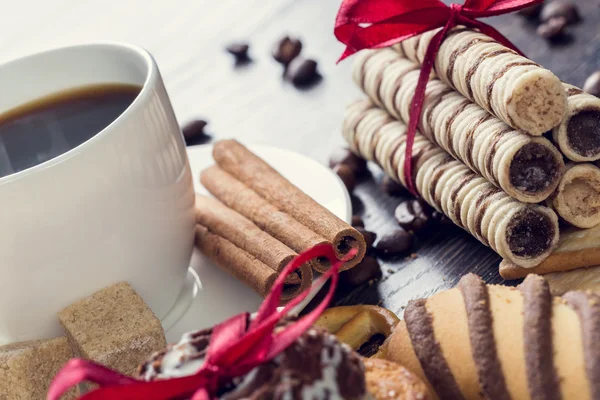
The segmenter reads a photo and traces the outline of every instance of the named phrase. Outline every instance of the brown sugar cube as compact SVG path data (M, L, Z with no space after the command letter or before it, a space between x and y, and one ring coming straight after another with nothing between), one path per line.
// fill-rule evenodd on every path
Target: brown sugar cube
M166 347L166 342L163 329L160 322L142 299L128 283L119 283L96 292L92 295L73 304L59 312L58 316L70 339L78 356L89 359L128 375L133 375L136 371L138 366L153 353Z
M0 346L0 400L42 400L46 399L47 390L54 377L73 355L73 351L66 336L53 339L29 341ZM78 395L78 391L74 389L63 396L62 400L75 399Z

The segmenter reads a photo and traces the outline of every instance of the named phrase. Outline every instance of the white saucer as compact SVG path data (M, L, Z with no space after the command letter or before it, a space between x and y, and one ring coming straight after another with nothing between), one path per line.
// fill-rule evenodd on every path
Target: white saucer
M183 333L209 327L242 312L255 312L263 299L243 284L220 269L195 250L192 258L186 282L176 304L162 321L168 342L177 342ZM350 222L352 209L349 195L342 182L332 171L321 164L303 155L286 150L267 146L249 146L249 148L302 190L343 220ZM212 145L188 147L188 154L193 176L196 193L209 194L199 182L200 172L214 163L211 155ZM301 307L305 306L318 290L316 287Z

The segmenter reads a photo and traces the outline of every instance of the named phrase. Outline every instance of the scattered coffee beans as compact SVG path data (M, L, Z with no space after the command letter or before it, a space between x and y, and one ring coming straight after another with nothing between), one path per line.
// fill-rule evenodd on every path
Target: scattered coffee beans
M401 185L389 177L385 176L382 181L382 188L385 193L389 195L394 197L406 195L408 194L408 191Z
M366 161L350 151L349 149L341 147L337 149L332 153L330 157L329 164L330 168L334 168L336 166L340 164L345 164L349 166L353 171L357 175L361 175L367 170L367 166Z
M302 43L299 39L287 36L285 36L275 43L272 51L272 55L275 60L280 63L286 66L301 53L302 47Z
M398 228L393 231L381 237L375 247L379 256L386 257L393 256L402 254L408 251L412 248L414 241L413 235L401 228Z
M376 241L377 236L374 232L368 231L361 227L356 227L357 231L361 233L363 236L366 242L367 250L368 251L372 250L374 242Z
M584 91L595 96L600 97L600 71L597 71L593 73L593 74L589 76L584 85L583 88Z
M182 132L187 146L188 145L202 144L207 142L211 139L210 135L206 134L205 129L209 122L201 119L194 119L185 124L182 128Z
M558 0L545 3L541 11L540 20L544 22L547 22L554 18L565 18L566 24L573 24L579 22L581 18L580 14L576 5L570 1Z
M419 200L412 199L400 203L395 211L395 217L398 223L405 229L417 233L425 230L431 226L433 211L430 206Z
M537 34L541 37L551 41L564 37L567 25L566 19L563 17L559 17L555 18L551 18L546 22L538 26L537 30Z
M358 228L359 227L364 228L364 223L361 217L357 215L353 215L352 218L351 225L356 228Z
M339 176L349 192L353 191L356 185L356 181L355 174L349 166L345 164L339 164L333 168L333 171Z
M245 43L232 43L226 47L226 51L233 55L238 63L243 62L249 61L248 51L249 49L249 45Z
M286 78L296 86L306 86L317 81L320 76L317 71L317 62L314 60L305 58L298 56L291 61L286 70Z
M354 288L372 280L376 280L381 278L382 274L378 260L376 258L366 255L358 265L351 269L341 273L341 279L344 284Z

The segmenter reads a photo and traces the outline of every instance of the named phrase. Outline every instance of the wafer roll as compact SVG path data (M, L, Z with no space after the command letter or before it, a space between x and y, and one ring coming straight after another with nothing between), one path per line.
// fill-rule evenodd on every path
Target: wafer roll
M592 228L600 223L600 169L594 165L589 163L578 164L572 163L567 165L567 169L550 203L559 216L570 224L580 228Z
M564 166L563 157L550 141L542 137L533 137L510 127L439 80L434 78L427 85L425 101L418 127L423 135L460 161L517 200L529 203L538 203L548 198L558 185ZM363 51L355 57L353 75L356 83L374 103L385 109L391 115L407 124L410 118L411 99L415 92L419 77L419 66L389 49L372 51Z
M211 232L231 242L235 245L260 261L276 272L281 272L298 254L284 244L268 234L242 215L215 199L200 195L196 195L195 210L197 223L207 228ZM305 287L309 286L312 281L312 271L310 266L303 266L291 275L287 282L291 284L300 284ZM307 282L300 282L306 280Z
M560 124L566 110L566 95L558 78L550 71L497 42L483 33L459 26L451 31L441 46L435 60L435 71L441 80L512 127L538 137ZM412 61L422 64L430 41L439 30L436 29L408 39L392 47Z
M318 245L328 243L326 239L312 231L287 214L282 212L232 176L217 166L212 166L202 171L200 180L203 186L214 196L228 207L236 211L253 222L256 226L288 247L298 253ZM311 263L318 272L325 272L330 266L328 260L312 260Z
M568 158L573 161L580 162L600 160L600 99L595 96L589 94L574 86L565 83L563 84L568 97L568 105L566 114L561 123L553 129L553 139L558 145L562 153Z
M289 215L314 232L322 236L333 244L337 256L341 259L353 248L358 250L357 255L343 265L342 271L356 266L362 259L366 252L366 244L363 235L322 206L282 176L270 166L237 141L233 140L221 140L214 145L213 152L213 157L217 164L224 170L253 190L260 196L282 211Z
M273 269L247 252L222 237L211 232L205 227L201 225L196 225L196 247L207 257L219 267L251 288L262 297L266 297L270 292L273 285L280 272ZM303 267L302 276L304 277L298 282L293 281L285 284L282 296L282 302L286 302L292 299L309 286L312 280L312 274L310 268ZM307 279L310 275L311 279Z
M550 208L536 205L527 205L512 198L494 186L417 133L414 149L414 179L417 190L425 201L504 257L525 268L533 267L545 259L557 243L559 230L557 216ZM368 99L354 103L348 107L343 128L344 137L353 151L368 160L376 162L394 179L406 186L404 179L404 153L407 126L388 117L386 112L376 107Z
M579 399L583 400L600 398L600 347L598 340L600 325L600 296L589 292L569 292L561 298L552 298L547 283L539 276L529 276L519 288L485 284L479 277L469 274L463 277L456 288L442 292L431 297L410 302L404 313L404 319L381 348L376 357L391 360L407 367L432 387L441 399L521 399L542 400Z

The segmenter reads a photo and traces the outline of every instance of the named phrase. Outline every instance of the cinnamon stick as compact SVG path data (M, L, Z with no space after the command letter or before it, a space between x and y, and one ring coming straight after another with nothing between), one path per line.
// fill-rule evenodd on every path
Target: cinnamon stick
M217 166L212 166L203 171L200 179L203 186L214 196L228 207L236 211L253 222L259 228L298 253L320 244L329 243L326 239L312 231L287 214L281 211L257 194L251 189ZM312 264L315 270L323 272L329 268L329 261L325 260L312 260Z
M365 255L366 245L363 235L322 206L282 176L273 168L238 142L234 140L222 140L215 144L213 150L213 158L220 167L253 190L260 196L282 211L286 213L311 230L320 235L332 243L339 258L343 257L353 248L358 249L358 254L344 265L343 270L351 268L359 263Z
M229 241L266 265L273 270L279 272L297 256L296 252L261 229L245 217L225 205L216 199L196 194L195 210L196 216L196 223L206 227L211 232ZM288 283L300 283L303 279L313 278L309 267L299 270L288 279ZM309 273L304 273L308 269Z
M196 247L206 256L219 267L226 271L234 277L250 287L263 298L269 293L279 273L274 270L247 252L222 237L211 232L205 227L201 225L196 225ZM312 279L312 273L311 269L305 266L302 275L305 278L300 283L292 284L285 284L281 302L285 303L292 299L309 286Z

